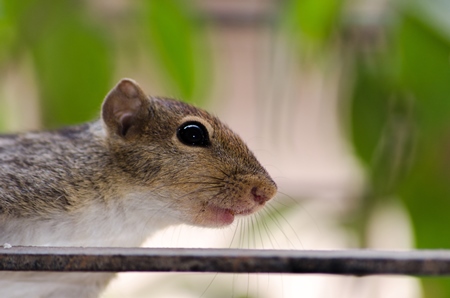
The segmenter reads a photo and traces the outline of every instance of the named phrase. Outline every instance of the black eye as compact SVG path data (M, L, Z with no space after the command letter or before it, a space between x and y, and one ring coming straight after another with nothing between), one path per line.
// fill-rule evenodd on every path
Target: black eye
M191 122L193 121L184 123L178 128L177 135L178 138L183 144L191 146L201 146L205 147L210 145L209 137L208 132L204 125L198 122Z

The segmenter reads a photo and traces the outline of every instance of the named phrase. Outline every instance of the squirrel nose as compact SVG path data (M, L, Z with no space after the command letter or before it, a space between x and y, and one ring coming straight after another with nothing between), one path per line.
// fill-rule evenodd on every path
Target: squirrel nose
M253 200L260 205L262 205L266 202L272 198L268 196L265 191L257 187L253 187L251 190L251 194L253 195Z

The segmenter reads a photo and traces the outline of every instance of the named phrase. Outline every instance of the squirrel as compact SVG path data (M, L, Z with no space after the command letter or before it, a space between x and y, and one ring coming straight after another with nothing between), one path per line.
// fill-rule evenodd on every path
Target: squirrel
M232 224L237 216L249 215L258 211L276 194L277 186L243 141L216 117L194 106L171 99L148 96L132 79L122 79L106 96L102 104L100 120L57 130L0 135L0 243L39 246L128 247L139 246L156 231L172 225L183 224L205 227L220 228ZM53 273L31 272L0 272L1 297L97 297L113 277L114 273Z

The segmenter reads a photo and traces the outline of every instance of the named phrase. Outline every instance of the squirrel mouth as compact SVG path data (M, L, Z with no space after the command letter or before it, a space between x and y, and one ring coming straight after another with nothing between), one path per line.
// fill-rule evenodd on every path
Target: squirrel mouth
M251 208L239 210L235 210L227 208L223 208L213 205L209 205L206 210L207 211L204 220L212 226L217 227L225 226L229 225L233 223L236 216L244 216L249 215L255 212L257 208Z
M257 208L249 208L247 209L241 210L234 212L234 214L240 216L244 216L249 215L255 212Z
M232 224L235 218L235 213L230 209L222 208L215 206L211 205L207 207L206 217L205 220L211 224L211 225L216 227L225 226Z
M231 198L215 197L211 200L201 203L201 208L200 212L196 214L194 221L197 225L212 227L221 227L229 225L233 223L236 216L247 216L256 212L265 206L265 203L272 198L276 191L276 186L270 179L271 184L265 184L255 183L255 186L246 188L242 185L242 193L238 194Z

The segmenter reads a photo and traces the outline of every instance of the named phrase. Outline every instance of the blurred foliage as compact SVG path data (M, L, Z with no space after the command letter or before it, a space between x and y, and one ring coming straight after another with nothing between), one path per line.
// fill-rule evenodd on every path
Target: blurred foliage
M145 20L145 36L149 47L158 58L160 63L160 67L165 69L169 78L176 82L179 95L183 98L192 99L197 95L198 89L204 91L204 86L207 81L204 74L206 73L204 60L208 60L207 51L201 49L207 47L203 39L198 37L203 36L202 28L193 22L194 13L189 8L184 1L143 1L144 5L142 18Z
M113 84L114 73L119 59L117 49L124 48L130 61L134 60L133 46L138 44L144 48L145 56L150 57L159 68L158 72L167 78L163 82L170 86L170 95L189 101L201 102L200 96L204 96L209 85L207 72L208 58L205 54L205 35L182 1L170 0L161 2L153 1L140 1L130 3L125 17L108 20L96 19L92 17L92 10L87 1L65 0L61 1L41 0L0 0L0 69L16 63L25 57L31 57L42 103L43 123L44 127L51 127L82 122L93 118L97 113L102 100ZM124 40L129 43L130 49L123 45ZM132 35L132 38L120 38L124 35ZM142 9L132 9L136 6L142 6ZM115 23L111 27L109 22Z
M330 38L335 32L342 11L344 0L303 0L301 1L287 1L283 9L283 13L280 18L281 24L288 33L292 36L296 36L293 40L301 43L300 49L311 48L310 51L320 51L327 46Z
M417 248L450 249L450 241L443 232L450 223L448 212L450 205L450 150L450 65L449 61L450 49L450 35L445 33L450 29L437 21L439 17L424 9L425 1L411 1L398 4L389 24L381 23L375 24L380 32L387 40L381 49L372 49L369 53L356 51L355 84L354 95L352 99L352 131L353 143L358 154L366 164L371 182L364 205L367 211L362 214L370 213L370 207L384 200L400 197L409 211L414 228ZM450 297L450 280L442 279L424 279L424 297ZM433 1L425 5L436 6L439 2ZM450 9L449 3L443 9ZM364 224L364 220L357 223Z
M375 206L390 200L401 199L408 210L413 224L417 248L450 249L450 240L443 231L450 225L450 179L450 24L447 19L450 12L450 2L436 0L390 1L381 14L364 15L364 10L345 14L344 9L353 11L344 5L350 1L300 1L292 0L287 2L284 13L281 17L287 36L300 46L300 51L314 52L313 56L305 56L316 64L319 57L338 57L346 75L353 78L350 102L350 114L343 112L343 123L350 121L350 137L356 153L366 168L369 181L368 188L356 213L353 229L359 233L361 247L366 246L369 221ZM425 297L450 297L450 280L441 279L423 279Z

